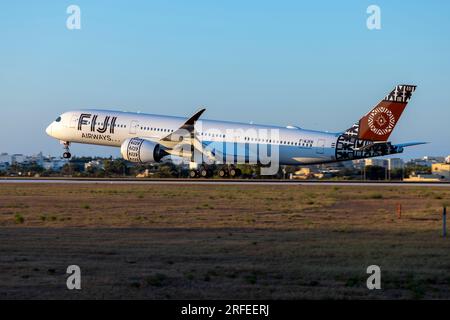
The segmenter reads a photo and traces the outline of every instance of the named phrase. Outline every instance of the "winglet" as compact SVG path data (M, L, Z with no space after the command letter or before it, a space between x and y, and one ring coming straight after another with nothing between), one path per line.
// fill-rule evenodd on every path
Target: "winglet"
M201 116L206 110L206 108L202 108L195 113L182 124L179 129L175 130L177 131L171 133L162 139L160 140L165 141L170 141L172 140L172 136L177 135L180 131L181 130L191 132L195 131L194 130L194 126L195 124Z
M196 121L197 121L206 110L206 108L203 108L199 110L186 121L183 126L188 125L194 125Z

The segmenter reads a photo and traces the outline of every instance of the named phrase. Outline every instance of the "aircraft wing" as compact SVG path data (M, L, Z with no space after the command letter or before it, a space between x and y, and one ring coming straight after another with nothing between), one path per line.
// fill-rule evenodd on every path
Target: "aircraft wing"
M169 154L186 158L192 158L193 156L194 150L214 161L218 155L217 152L212 152L207 149L199 139L195 136L194 129L195 124L204 112L207 109L203 108L195 113L176 130L160 140L152 140L168 149L164 150Z
M194 160L194 152L198 155L203 155L204 158L208 158L211 162L215 162L219 159L223 159L223 153L215 149L211 150L206 145L196 138L190 140L192 143L185 143L177 144L175 148L164 150L169 154L188 159Z

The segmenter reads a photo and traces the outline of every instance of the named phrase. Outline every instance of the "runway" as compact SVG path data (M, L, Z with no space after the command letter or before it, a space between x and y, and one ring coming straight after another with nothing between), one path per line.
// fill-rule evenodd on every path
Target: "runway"
M159 185L243 185L265 185L269 186L280 185L318 185L343 186L390 187L394 186L399 187L437 187L450 188L450 182L423 183L417 182L379 182L375 181L371 182L363 181L310 181L288 180L252 180L232 179L228 180L216 179L207 180L199 179L155 179L147 180L125 179L90 179L86 178L62 179L34 179L12 178L0 178L0 184L12 184L16 183L25 184L34 184L38 183L51 184L123 184L146 185L150 185L154 184Z

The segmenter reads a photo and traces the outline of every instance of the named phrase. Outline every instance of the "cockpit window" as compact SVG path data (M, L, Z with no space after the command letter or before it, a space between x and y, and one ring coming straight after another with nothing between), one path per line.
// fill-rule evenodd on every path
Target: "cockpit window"
M61 117L59 117L54 121L59 122L61 121Z

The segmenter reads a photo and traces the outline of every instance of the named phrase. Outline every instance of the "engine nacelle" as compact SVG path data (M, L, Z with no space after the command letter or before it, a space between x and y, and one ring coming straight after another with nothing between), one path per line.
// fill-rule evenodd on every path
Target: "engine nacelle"
M131 138L124 141L121 146L121 154L124 159L131 162L138 163L159 162L167 153L162 149L160 145L151 141L139 138Z

